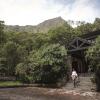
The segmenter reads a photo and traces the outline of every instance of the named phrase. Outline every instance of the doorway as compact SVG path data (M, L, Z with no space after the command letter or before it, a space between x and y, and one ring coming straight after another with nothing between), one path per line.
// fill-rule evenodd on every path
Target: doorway
M84 53L82 51L78 52L80 51L76 52L74 52L71 54L72 60L72 69L74 69L78 72L76 73L86 73L88 71L88 67L87 62L86 62Z

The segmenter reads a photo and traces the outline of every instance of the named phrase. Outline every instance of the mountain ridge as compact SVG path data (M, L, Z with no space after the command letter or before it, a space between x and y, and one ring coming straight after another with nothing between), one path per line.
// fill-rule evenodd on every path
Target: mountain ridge
M42 22L36 25L27 25L23 26L15 25L5 25L4 31L7 32L25 32L36 33L41 32L39 33L44 32L45 33L49 31L50 29L59 27L63 25L63 24L67 22L61 17L57 17L55 18L49 19Z

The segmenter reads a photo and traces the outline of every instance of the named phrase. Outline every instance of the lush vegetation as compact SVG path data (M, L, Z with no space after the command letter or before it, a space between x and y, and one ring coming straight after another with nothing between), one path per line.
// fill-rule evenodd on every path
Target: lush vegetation
M93 24L87 23L81 23L80 21L80 26L74 28L70 25L67 22L60 26L55 28L50 29L48 32L36 33L28 32L20 31L22 32L14 31L8 31L4 32L4 28L5 26L3 21L0 21L0 74L3 76L14 76L18 79L16 80L21 80L22 82L31 83L37 82L40 83L55 83L62 79L68 75L68 67L70 67L66 64L68 53L67 54L68 48L68 44L71 40L77 36L88 33L88 32L100 29L100 20L98 17L94 22ZM98 60L94 60L94 66L96 62Z
M57 29L49 31L48 33L32 33L20 32L22 33L16 32L10 32L4 33L2 28L2 36L3 37L5 38L5 41L2 41L0 50L0 73L4 75L5 76L15 76L17 79L23 81L21 82L31 83L35 82L42 83L56 83L59 79L63 79L67 74L67 67L66 63L67 57L67 51L66 44L67 38L69 39L69 35L71 38L71 35L70 35L72 31L71 32L72 27L66 23L66 27L71 27L67 29L66 34L65 32L65 28L61 27L59 27L60 30ZM4 26L3 22L2 24L2 27ZM67 32L69 34L68 37L67 36ZM57 36L57 33L61 33L59 34ZM66 36L64 39L65 34ZM58 32L55 31L58 30ZM63 35L62 33L63 31ZM61 38L62 36L63 38Z
M45 45L43 46L38 50L34 52L34 51L31 52L28 59L29 62L19 63L16 67L16 75L17 73L22 80L23 78L23 81L34 82L32 81L43 83L52 83L57 82L57 79L62 78L66 75L67 69L67 67L65 63L66 58L67 54L66 50L64 46L60 46L60 44L51 44L49 45Z
M87 56L90 62L90 66L93 71L94 69L95 75L95 79L97 86L97 90L100 91L100 35L96 40L94 45L89 48L87 52Z

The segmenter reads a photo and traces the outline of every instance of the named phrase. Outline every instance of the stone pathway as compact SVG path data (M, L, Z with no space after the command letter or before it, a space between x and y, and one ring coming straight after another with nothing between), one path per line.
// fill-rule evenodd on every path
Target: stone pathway
M91 98L88 100L100 100L100 94L95 91L96 88L95 83L94 85L91 81L91 77L92 79L93 75L91 76L88 75L84 76L80 76L79 79L80 81L78 87L74 88L73 83L72 81L68 82L62 89L63 90L62 93L63 95L64 93L67 94L78 95L87 97Z
M91 82L90 78L92 77L89 76L80 76L80 83L78 87L77 88L73 88L73 86L72 82L69 82L66 84L67 85L59 89L47 88L32 87L20 88L4 88L0 89L0 100L100 100L100 93L95 92L91 91L91 88L94 88L94 86Z
M78 87L74 88L73 85L72 81L71 81L66 84L67 85L63 87L63 89L70 90L77 90L81 92L82 91L93 91L94 88L95 90L95 83L94 85L91 81L91 79L93 75L91 76L87 76L89 75L85 76L79 76L79 81L80 81L78 85Z

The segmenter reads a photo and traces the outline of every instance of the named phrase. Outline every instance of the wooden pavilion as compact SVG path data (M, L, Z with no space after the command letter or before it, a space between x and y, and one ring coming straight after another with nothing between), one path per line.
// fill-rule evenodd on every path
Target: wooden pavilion
M88 48L90 46L94 43L96 38L100 35L100 30L92 32L91 32L83 35L79 37L77 37L70 42L69 45L68 51L71 57L71 68L73 68L79 73L84 73L88 71L88 65L89 61L85 59L85 52Z

